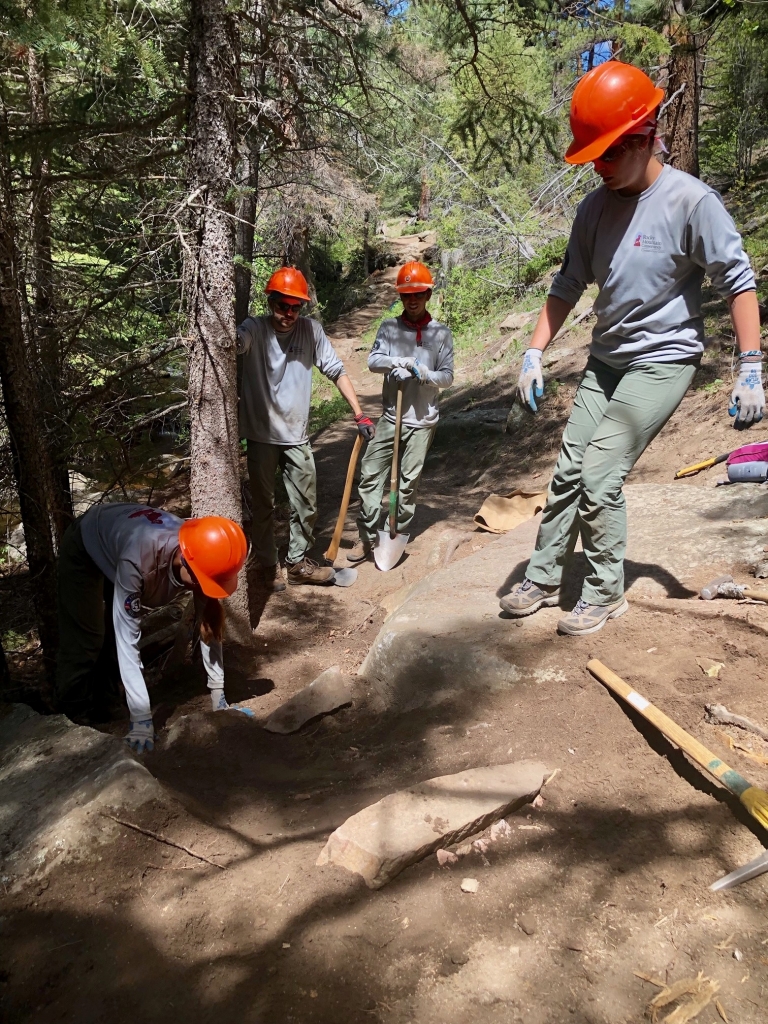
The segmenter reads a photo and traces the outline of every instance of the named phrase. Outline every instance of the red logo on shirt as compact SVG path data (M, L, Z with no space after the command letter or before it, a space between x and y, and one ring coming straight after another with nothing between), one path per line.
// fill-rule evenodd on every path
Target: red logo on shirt
M163 525L162 513L152 509L141 509L129 515L129 519L144 517L151 523L154 525Z
M633 243L635 247L641 247L642 245L642 241L643 237L641 232L636 237L634 243Z

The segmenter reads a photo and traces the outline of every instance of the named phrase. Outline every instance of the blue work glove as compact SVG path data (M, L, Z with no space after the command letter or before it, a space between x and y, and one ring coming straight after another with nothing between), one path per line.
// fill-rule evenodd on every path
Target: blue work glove
M229 705L225 697L223 689L217 688L210 690L212 709L213 711L234 710L243 713L250 717L255 717L255 713L249 708L244 708L237 705Z
M128 734L125 738L126 742L133 752L140 754L150 751L154 749L155 736L152 719L149 719L135 722L131 721Z
M422 385L430 383L431 371L417 360L416 360L411 369L412 375L417 379L418 383Z
M412 375L410 369L402 366L394 366L392 370L389 373L389 378L397 383L401 383L412 379Z
M740 359L739 372L730 399L729 416L736 417L733 428L744 429L762 420L765 407L765 398L762 379L762 355L758 352L743 353Z
M534 413L538 411L536 400L542 398L544 391L544 386L542 368L542 351L537 349L528 349L525 354L517 386L517 396L520 403Z

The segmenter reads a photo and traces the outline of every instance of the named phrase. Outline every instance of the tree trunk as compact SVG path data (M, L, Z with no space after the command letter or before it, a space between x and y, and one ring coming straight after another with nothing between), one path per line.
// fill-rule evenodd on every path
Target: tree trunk
M51 212L52 206L49 158L38 141L33 148L30 169L31 187L30 218L32 251L30 263L32 274L33 308L31 337L36 347L40 371L42 413L53 478L52 509L57 548L73 516L73 511L68 469L66 434L61 426L67 420L61 407L62 365L59 334L56 327L54 283L51 238ZM27 55L27 69L31 125L45 125L48 121L48 106L46 68L31 47Z
M0 700L6 699L11 685L10 675L4 650L0 640Z
M370 219L370 211L366 210L364 214L363 223L363 275L366 281L371 272L370 267L370 248L369 241Z
M7 129L4 119L0 123L0 339L0 378L14 473L27 551L27 560L39 635L48 679L52 682L57 636L55 549L50 514L51 476L44 443L35 373L23 327L22 301L25 285L20 267L7 142Z
M188 185L192 223L186 255L185 280L188 308L189 407L191 430L191 495L193 516L217 514L242 522L236 380L236 346L233 204L228 196L234 177L236 149L235 95L238 88L238 41L235 21L225 0L191 0L190 77L191 106L188 133ZM227 602L227 632L233 638L246 643L251 637L247 589L243 570L237 592Z
M235 268L235 315L236 323L240 324L248 315L250 303L250 296L252 277L251 267L253 256L256 209L257 211L260 155L256 147L247 144L244 162L244 182L249 191L241 198L237 212L235 253L238 258Z
M667 81L665 85L668 97L672 97L679 90L679 94L674 98L665 112L665 138L669 153L668 163L696 177L699 177L698 130L700 91L700 70L698 54L698 41L691 29L686 15L691 0L683 0L675 5L675 12L667 34L673 47L667 65Z
M312 306L317 303L317 294L314 276L311 268L309 254L309 226L301 220L294 223L288 244L285 251L284 260L285 265L293 266L300 270L307 281Z

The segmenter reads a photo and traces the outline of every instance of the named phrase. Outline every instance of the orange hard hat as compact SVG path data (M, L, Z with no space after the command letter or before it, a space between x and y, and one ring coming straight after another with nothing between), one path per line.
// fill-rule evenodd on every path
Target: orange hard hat
M278 293L305 301L311 301L306 280L303 274L294 267L283 267L272 274L265 288L265 294Z
M664 96L664 91L656 87L645 73L632 65L612 60L603 63L585 74L576 85L571 101L570 120L573 141L565 155L565 160L572 164L584 164L599 158L617 139L643 124L660 104Z
M179 531L179 545L184 559L206 597L224 598L233 594L237 587L237 575L247 559L248 547L245 535L241 527L230 519L218 515L185 520Z
M402 294L417 293L433 289L434 283L432 276L426 265L417 261L411 261L402 266L398 272L396 286L398 293Z

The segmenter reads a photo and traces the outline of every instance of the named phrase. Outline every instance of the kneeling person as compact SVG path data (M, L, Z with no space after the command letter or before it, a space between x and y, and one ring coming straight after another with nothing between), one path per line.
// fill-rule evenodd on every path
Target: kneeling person
M110 612L114 627L120 673L130 714L129 745L139 753L154 748L154 734L151 709L139 651L142 606L157 607L170 603L182 588L193 592L201 630L201 649L214 711L229 708L225 698L222 646L223 611L218 600L231 595L237 589L237 576L247 557L247 542L241 527L231 520L216 516L183 520L163 510L136 504L97 504L68 527L63 539L58 566L58 610L60 639L56 673L56 696L59 709L72 718L86 716L93 706L92 675L105 638L105 597L113 590Z
M451 386L453 379L453 338L449 328L433 319L426 309L432 294L433 281L429 270L424 264L414 261L403 266L398 273L397 289L402 298L404 310L401 316L384 321L379 329L368 362L369 371L385 375L382 395L383 415L377 425L375 438L368 446L362 462L359 489L361 511L357 521L360 541L347 556L349 562L355 564L371 557L376 542L381 518L383 493L391 470L394 449L397 390L403 390L397 521L397 533L407 532L415 514L417 492L426 456L433 440L439 416L438 389Z

